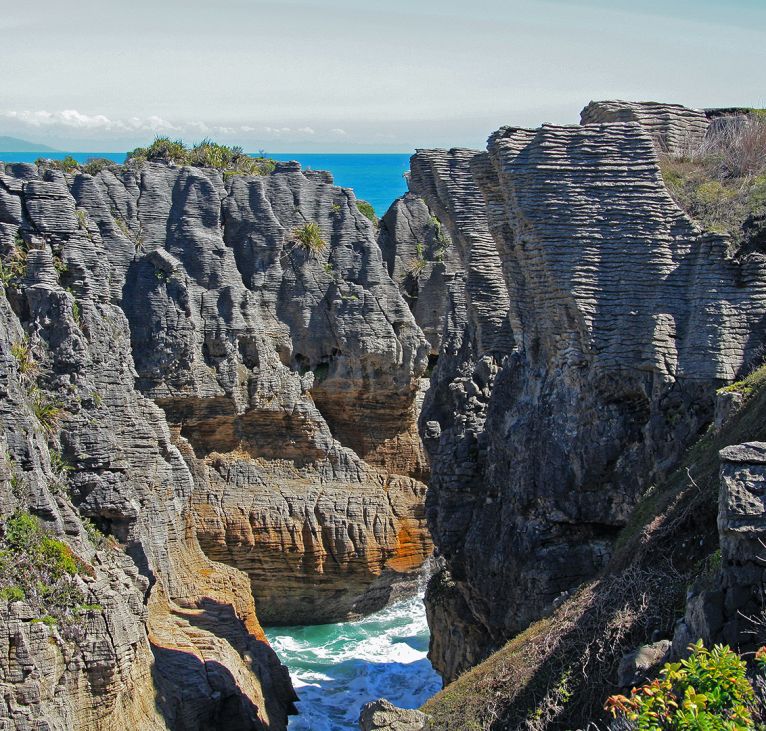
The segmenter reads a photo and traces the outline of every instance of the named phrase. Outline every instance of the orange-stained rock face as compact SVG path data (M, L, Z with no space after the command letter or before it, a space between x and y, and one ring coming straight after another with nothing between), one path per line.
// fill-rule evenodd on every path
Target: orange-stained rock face
M196 492L194 503L198 537L208 557L237 567L249 576L259 615L263 623L303 624L338 621L370 612L417 587L421 566L433 550L424 515L425 485L407 476L389 475L360 463L356 480L322 477L323 465L299 469L290 463L277 464L237 454L215 454L195 464L200 483L208 487Z
M374 610L415 584L419 565L432 550L423 517L425 464L415 430L417 383L426 365L427 343L382 263L373 226L357 209L353 193L333 185L330 176L281 163L273 175L225 177L217 170L149 163L86 175L24 165L0 165L0 259L24 258L24 273L0 288L0 519L20 509L35 514L90 567L77 579L102 611L88 611L85 635L68 643L19 602L0 601L0 725L26 728L43 722L53 731L76 729L284 729L295 699L286 670L266 642L260 622L323 622ZM325 246L315 252L300 245L294 231L309 221L319 226ZM13 349L27 348L35 368L23 373ZM93 542L93 524L116 543L107 551ZM43 424L34 409L52 405L56 423Z

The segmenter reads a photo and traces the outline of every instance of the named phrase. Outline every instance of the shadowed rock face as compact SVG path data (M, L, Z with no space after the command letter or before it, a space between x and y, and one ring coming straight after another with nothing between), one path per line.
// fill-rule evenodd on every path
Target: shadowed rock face
M255 613L273 622L332 621L378 608L412 584L431 547L425 524L422 477L429 471L415 428L416 397L429 346L385 269L369 222L357 211L352 192L333 186L328 176L283 163L272 176L224 178L216 171L148 164L140 168L73 176L28 165L7 165L0 177L0 255L28 248L24 278L0 297L0 507L4 516L20 508L36 513L94 569L84 580L91 599L105 608L88 621L86 641L71 643L32 619L23 605L1 602L0 681L9 700L0 713L17 725L45 718L51 728L201 728L213 721L235 728L283 729L294 697L286 672L266 642ZM88 540L80 516L87 516L121 543L117 549L95 548ZM46 432L31 409L38 397L61 405L60 422ZM325 245L311 252L293 234L308 221L318 223ZM24 375L10 347L26 340L37 369ZM53 450L74 467L57 477Z
M699 231L671 201L658 171L652 135L637 122L611 122L574 127L545 126L539 130L502 129L490 138L487 152L423 150L413 158L410 186L443 221L460 252L463 270L451 288L439 360L421 416L421 431L433 466L427 501L428 523L447 568L431 582L426 598L433 635L430 658L448 681L544 613L558 595L598 572L608 557L612 541L641 493L674 465L680 453L712 419L715 388L733 378L753 360L763 339L766 308L766 261L758 254L736 261L727 257L727 239Z
M676 624L672 650L676 656L687 656L689 644L701 638L707 647L723 642L743 653L756 652L764 641L764 623L763 588L764 578L763 557L766 532L764 489L766 482L766 442L749 442L727 447L720 451L720 483L717 524L720 547L720 565L709 575L689 589L684 619Z

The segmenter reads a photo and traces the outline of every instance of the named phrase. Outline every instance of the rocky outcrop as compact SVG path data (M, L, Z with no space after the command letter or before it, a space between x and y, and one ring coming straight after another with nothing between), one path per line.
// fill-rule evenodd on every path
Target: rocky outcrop
M432 356L437 357L439 353L448 310L448 291L461 267L459 256L445 228L420 197L409 193L395 202L380 221L379 242L389 274L399 287L418 324L430 342Z
M685 615L676 628L673 644L674 653L678 656L686 654L688 645L701 638L707 646L722 642L743 652L753 652L766 642L766 617L763 591L766 577L764 565L766 537L766 442L749 442L724 448L720 453L721 460L718 523L720 554L719 558L698 581L688 595Z
M418 710L407 710L399 708L385 700L378 700L366 704L362 709L359 721L361 731L423 731L428 728L427 723L427 716Z
M547 611L557 597L597 573L609 558L612 542L644 489L670 471L683 450L712 420L716 387L736 377L758 353L766 307L766 264L759 254L732 261L725 238L700 231L673 203L663 184L647 123L604 120L578 127L546 126L538 130L504 128L490 138L487 152L423 150L413 158L410 187L444 223L465 267L451 288L440 355L421 417L421 431L431 459L432 476L427 501L428 524L447 567L437 596L426 595L433 632L431 658L448 680ZM585 121L595 122L592 108Z
M654 102L613 101L592 101L581 111L581 124L601 124L617 122L637 122L650 134L659 150L672 155L682 154L691 150L696 150L704 138L709 124L708 116L704 111L688 108L680 105Z
M72 637L32 616L23 603L1 601L0 674L4 698L0 718L20 728L110 728L129 723L138 728L284 728L294 697L286 672L266 642L255 612L273 622L330 621L380 607L411 583L431 547L424 520L422 481L429 470L415 429L416 398L429 347L386 271L369 222L357 211L352 192L333 186L330 176L283 163L270 177L222 176L219 171L151 163L87 176L9 164L0 178L0 248L5 286L0 301L0 454L0 508L4 517L21 508L38 516L89 568L78 580L94 605L84 635ZM317 223L322 239L312 247L300 242L302 226Z

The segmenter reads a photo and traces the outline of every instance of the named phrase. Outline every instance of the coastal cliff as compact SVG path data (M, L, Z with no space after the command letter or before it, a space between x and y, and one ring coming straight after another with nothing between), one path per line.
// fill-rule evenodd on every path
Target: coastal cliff
M712 423L716 389L744 374L761 357L766 309L766 262L761 254L738 251L730 237L701 229L672 199L662 177L658 153L677 154L680 146L699 144L709 128L706 114L672 105L599 102L585 108L581 127L547 125L535 131L506 127L491 135L486 153L455 149L419 151L411 161L410 190L446 228L461 265L444 289L447 309L439 355L421 416L421 433L433 467L427 500L428 521L443 568L430 582L426 599L432 633L430 659L448 683L544 615L609 563L616 541L646 489L667 479L685 451Z
M352 192L333 185L331 176L283 163L266 175L225 174L217 169L136 161L89 174L42 165L5 165L0 180L0 249L4 284L0 304L0 367L3 395L0 417L0 507L5 520L0 678L5 699L0 716L12 728L201 728L284 729L295 698L288 675L263 636L260 624L333 621L369 612L414 587L422 561L432 552L422 504L428 467L416 432L416 402L429 346L385 269L371 223L358 211ZM12 562L25 562L68 595L24 592ZM53 550L64 568L54 576L37 557Z

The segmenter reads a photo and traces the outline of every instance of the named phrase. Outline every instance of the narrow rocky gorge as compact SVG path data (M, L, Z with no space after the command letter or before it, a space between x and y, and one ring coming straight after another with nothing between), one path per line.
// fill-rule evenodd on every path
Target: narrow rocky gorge
M43 546L71 575L72 597L59 598L55 617L7 585L0 594L0 727L27 729L285 729L297 696L261 625L330 623L362 616L414 592L426 559L437 556L425 599L431 634L429 656L448 688L418 711L403 711L379 700L362 713L363 729L583 728L603 706L605 688L643 677L660 658L680 656L695 638L749 647L744 616L762 612L763 499L766 392L750 372L762 363L766 338L766 253L760 238L764 211L744 222L742 238L702 226L675 202L661 167L667 156L680 159L742 120L745 110L698 111L671 104L607 101L586 105L579 125L500 128L482 149L419 150L411 159L408 192L374 225L329 174L282 162L260 175L153 160L67 173L51 165L7 164L0 171L0 484L0 579L24 525L43 531ZM718 547L719 563L700 580L693 563Z

